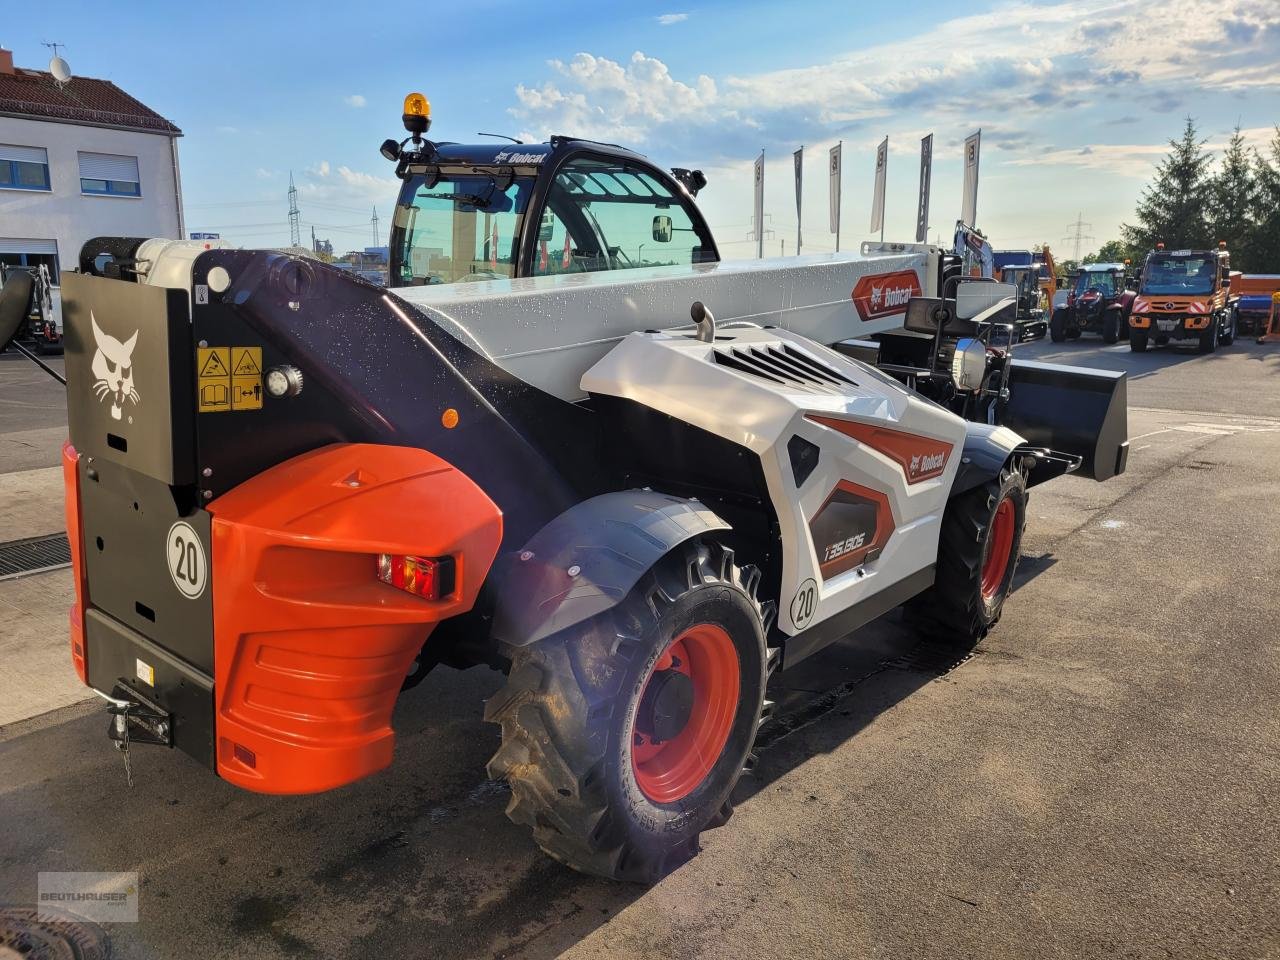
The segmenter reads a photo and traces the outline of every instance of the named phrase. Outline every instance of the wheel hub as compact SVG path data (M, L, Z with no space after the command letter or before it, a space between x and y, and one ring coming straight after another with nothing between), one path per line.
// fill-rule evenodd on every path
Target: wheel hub
M688 675L674 668L655 672L647 686L636 718L636 730L656 745L674 739L688 724L692 712L694 700L694 682Z

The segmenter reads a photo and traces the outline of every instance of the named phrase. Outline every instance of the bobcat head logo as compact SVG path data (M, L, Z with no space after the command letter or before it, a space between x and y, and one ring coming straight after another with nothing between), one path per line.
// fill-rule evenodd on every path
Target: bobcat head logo
M879 309L883 301L883 285L878 287L874 286L871 287L870 308L873 310Z
M91 321L96 347L91 366L91 370L95 379L93 388L98 400L105 401L109 396L111 405L111 417L116 420L122 419L123 408L126 402L135 404L139 403L139 395L133 381L132 356L139 334L137 329L127 341L122 342L103 331L96 323L96 319L91 312Z

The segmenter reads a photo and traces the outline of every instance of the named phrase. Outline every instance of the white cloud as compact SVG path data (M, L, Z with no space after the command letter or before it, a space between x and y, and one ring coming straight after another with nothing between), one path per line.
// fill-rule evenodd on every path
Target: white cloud
M659 15L654 19L663 27L686 21L689 17L689 13L668 13Z
M361 108L365 107L367 102L365 96L358 94L352 94L343 98L343 102L354 108Z
M1063 115L1122 95L1143 112L1180 110L1184 97L1206 88L1241 91L1280 86L1280 7L1271 0L1168 0L1160 12L1161 43L1134 44L1150 26L1151 7L1140 0L1073 0L1047 5L1029 0L1009 0L995 10L947 20L907 38L870 46L809 66L747 74L676 79L662 60L638 52L622 62L581 52L568 61L549 60L551 75L540 84L518 85L512 114L524 124L523 135L538 139L553 133L572 133L644 146L650 142L680 151L740 158L766 147L859 135L863 127L882 127L924 115L948 137L961 128L1004 126L1007 135L1032 133L1043 141L1065 131L1041 121L1047 111ZM992 144L1010 150L1030 144L1011 136Z
M258 167L255 172L256 178L264 180L273 179L279 176L279 171L275 171L266 168Z
M306 172L314 177L325 178L329 176L331 169L328 160L322 160L316 165L307 168Z

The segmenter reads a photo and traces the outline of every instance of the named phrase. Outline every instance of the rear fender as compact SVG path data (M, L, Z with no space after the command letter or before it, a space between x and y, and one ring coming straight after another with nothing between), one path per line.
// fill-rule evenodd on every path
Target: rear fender
M1028 487L1035 486L1080 468L1080 458L1044 448L1028 445L1022 437L1006 427L969 422L960 465L951 492L952 496L963 494L991 480L996 480L1006 467L1020 470L1024 473Z
M394 738L390 723L392 710L410 666L437 622L470 610L495 558L502 534L502 514L485 493L463 473L424 449L385 445L336 444L297 456L261 473L210 502L217 770L223 778L248 789L271 793L307 793L329 789L368 775L390 764ZM454 558L456 574L452 594L429 601L378 581L375 558L382 553Z
M494 638L517 647L530 644L607 611L622 601L647 570L675 547L701 534L730 529L728 524L699 502L644 490L632 490L601 495L575 505L544 526L520 551L510 557L497 580Z

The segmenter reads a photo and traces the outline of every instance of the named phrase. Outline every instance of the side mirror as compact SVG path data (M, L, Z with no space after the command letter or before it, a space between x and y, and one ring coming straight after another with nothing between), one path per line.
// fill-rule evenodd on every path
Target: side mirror
M672 218L668 215L657 215L653 217L652 226L652 238L655 242L664 243L670 242L673 237L673 231Z
M6 349L14 339L29 314L34 281L30 274L24 270L9 274L0 293L0 350Z
M553 239L554 227L554 216L549 210L542 215L539 228L538 237L538 241L549 241Z

